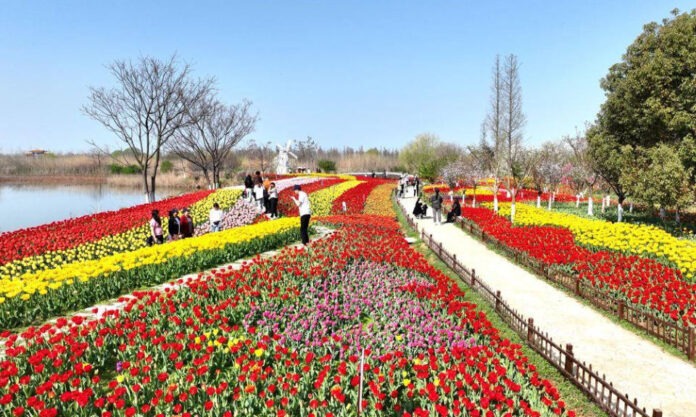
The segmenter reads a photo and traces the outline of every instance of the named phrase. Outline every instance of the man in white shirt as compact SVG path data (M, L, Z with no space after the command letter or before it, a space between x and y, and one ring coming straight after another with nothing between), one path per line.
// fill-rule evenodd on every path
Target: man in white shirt
M297 198L291 196L293 201L298 207L300 216L301 224L301 235L302 243L306 246L309 242L308 228L311 212L310 201L307 194L301 190L301 185L294 185L294 192Z
M221 222L223 214L222 210L219 207L219 203L214 203L213 207L210 211L209 216L210 228L211 232L215 232L220 231L221 227Z

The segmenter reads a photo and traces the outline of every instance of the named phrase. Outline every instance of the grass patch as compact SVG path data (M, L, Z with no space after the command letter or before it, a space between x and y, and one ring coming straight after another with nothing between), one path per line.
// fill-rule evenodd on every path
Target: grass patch
M609 415L603 411L570 381L566 378L552 365L536 352L527 346L525 341L513 330L506 324L489 303L470 287L433 252L429 248L426 244L419 239L413 246L419 252L425 256L429 263L456 282L459 287L464 291L465 295L464 299L469 302L474 303L479 311L483 311L494 327L499 330L501 337L508 339L513 343L520 344L525 355L534 366L541 377L550 380L558 389L569 408L576 411L578 417L605 417ZM419 238L419 234L412 229L397 202L393 201L398 220L407 236Z

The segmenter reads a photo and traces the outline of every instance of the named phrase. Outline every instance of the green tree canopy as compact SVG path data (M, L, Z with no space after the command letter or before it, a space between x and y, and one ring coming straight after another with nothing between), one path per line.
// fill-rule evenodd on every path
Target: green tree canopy
M402 149L399 154L399 160L407 169L410 173L415 173L420 177L432 181L440 175L443 167L455 160L460 156L461 150L454 145L442 142L438 137L432 134L427 133L419 135Z
M620 145L628 145L649 147L661 143L679 144L685 137L696 137L696 51L696 10L681 14L675 9L672 19L665 19L660 23L653 22L644 26L644 30L628 48L621 61L611 67L608 74L601 82L607 98L600 111L598 121L602 132L613 136Z

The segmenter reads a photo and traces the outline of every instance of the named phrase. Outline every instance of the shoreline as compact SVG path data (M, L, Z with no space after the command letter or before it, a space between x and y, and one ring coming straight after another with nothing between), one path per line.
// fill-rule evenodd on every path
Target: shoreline
M127 178L128 181L133 180L131 183L120 181L109 181L110 179L123 178L123 176L91 176L69 175L27 175L23 176L0 176L0 184L7 185L106 185L119 188L138 188L142 187L139 176L136 181L135 178ZM163 188L190 189L190 184L177 184L165 183L158 186Z

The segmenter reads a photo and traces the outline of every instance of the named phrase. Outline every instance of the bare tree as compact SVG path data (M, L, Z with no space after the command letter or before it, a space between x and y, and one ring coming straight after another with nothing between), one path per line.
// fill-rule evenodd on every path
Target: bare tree
M117 87L110 89L90 87L89 104L82 107L83 112L103 125L125 143L131 151L142 174L144 191L149 202L155 199L156 178L163 146L182 128L193 122L186 111L209 94L214 83L213 79L192 79L190 66L186 64L180 67L175 54L164 62L152 57L141 57L137 62L127 61L116 61L107 67L117 81Z
M310 135L304 140L298 141L294 148L294 153L297 155L298 163L312 170L316 169L315 162L318 152L318 145L314 139Z
M565 143L569 146L572 152L571 163L573 167L573 175L581 184L583 191L587 193L588 203L588 215L593 217L593 193L601 178L594 166L589 149L589 146L586 133L581 133L577 131L575 137L568 137L564 138Z
M255 140L251 140L249 144L249 151L254 157L257 160L259 168L261 172L266 172L270 167L274 157L275 151L275 147L270 141L264 142L260 142Z
M504 127L505 115L504 84L504 75L499 56L496 56L495 62L493 67L490 103L490 109L482 126L481 151L478 156L488 158L483 165L486 165L493 179L494 211L498 212L498 200L497 196L501 181L504 175L505 167Z
M516 195L521 185L521 181L526 177L533 165L533 153L526 151L523 147L523 129L526 122L526 118L522 110L522 94L519 75L519 63L517 58L513 53L505 57L502 85L503 90L502 94L504 103L503 134L507 188L511 196L511 222L514 222Z
M218 188L220 184L220 173L231 156L234 147L250 133L254 130L257 119L257 115L250 113L251 101L245 100L236 105L224 105L211 96L194 105L189 111L193 123L180 129L169 143L168 148L175 154L201 169L210 188Z

